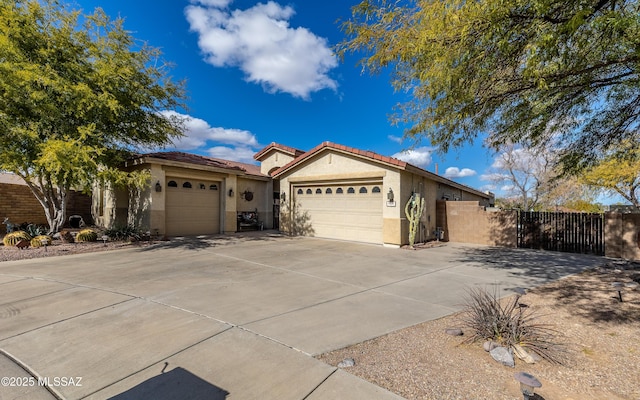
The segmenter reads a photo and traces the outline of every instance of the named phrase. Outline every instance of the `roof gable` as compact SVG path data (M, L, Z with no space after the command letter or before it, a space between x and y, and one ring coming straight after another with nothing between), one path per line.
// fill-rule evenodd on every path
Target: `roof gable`
M287 154L295 158L305 153L303 150L301 150L274 142L268 145L254 155L254 159L261 161L269 152L274 151L279 151L283 153Z
M341 152L369 159L375 162L400 169L405 169L409 164L398 159L378 154L370 151L366 151L330 142L324 142L311 150L301 155L292 161L275 171L272 175L272 177L276 177L296 166L313 156L321 152L331 149Z

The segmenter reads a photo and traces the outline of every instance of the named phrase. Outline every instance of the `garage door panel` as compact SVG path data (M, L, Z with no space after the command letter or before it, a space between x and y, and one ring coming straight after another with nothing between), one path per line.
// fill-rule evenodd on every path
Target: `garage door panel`
M346 193L349 186L333 185L320 187L322 193L317 193L317 187L300 186L295 188L294 193L299 193L298 189L302 189L302 194L296 195L296 201L300 212L307 217L314 236L319 237L375 243L382 243L382 228L383 224L382 211L383 199L380 191L372 192L373 187L381 188L382 184L378 183L364 186L367 190L365 194L359 191L360 186L354 189L355 193ZM339 188L343 188L343 194L336 193ZM311 187L311 194L306 193ZM331 193L327 193L327 189L331 189Z
M216 234L220 232L220 194L218 190L211 190L210 186L220 187L219 182L189 181L194 183L192 188L182 187L184 179L167 178L167 181L176 181L179 187L167 187L165 208L166 212L166 226L167 234L172 236L187 235L193 235ZM200 189L200 184L204 184L204 189Z

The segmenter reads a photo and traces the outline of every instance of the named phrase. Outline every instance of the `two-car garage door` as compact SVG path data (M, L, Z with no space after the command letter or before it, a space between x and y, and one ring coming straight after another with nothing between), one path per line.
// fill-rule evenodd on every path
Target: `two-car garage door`
M298 185L294 187L295 210L292 223L300 225L301 233L310 236L374 243L379 244L383 242L382 234L383 222L382 212L383 208L382 182L363 184Z
M203 235L220 233L220 182L173 178L167 178L166 186L166 202L165 206L166 214L165 220L167 235L172 236Z

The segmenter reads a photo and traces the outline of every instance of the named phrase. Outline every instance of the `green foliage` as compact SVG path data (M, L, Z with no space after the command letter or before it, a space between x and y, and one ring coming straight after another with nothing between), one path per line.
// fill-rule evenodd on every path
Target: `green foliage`
M42 247L45 241L47 246L48 246L52 244L52 239L50 236L46 235L38 235L32 238L30 242L31 247Z
M419 193L413 193L409 200L407 202L405 206L405 214L409 222L409 246L413 247L415 242L415 238L419 225L420 219L424 210L425 206L425 201Z
M462 317L464 325L472 331L468 342L488 340L494 341L507 348L519 345L537 354L550 362L563 364L566 348L558 342L559 333L547 325L536 322L538 317L530 308L520 306L520 295L505 300L501 303L495 291L491 294L481 289L470 289Z
M80 231L79 231L75 239L77 243L78 242L93 242L97 240L98 234L94 231L91 229L84 229Z
M598 163L584 172L580 177L584 183L608 192L617 193L633 205L640 211L640 143L631 143L627 142L616 151L605 157Z
M417 140L425 136L443 152L486 134L488 145L498 149L505 143L529 143L538 147L554 137L564 146L561 161L567 169L578 169L597 160L599 156L626 140L639 142L640 104L640 17L639 1L487 0L472 1L456 0L399 2L387 0L365 0L353 8L353 17L342 25L347 37L337 48L341 56L354 53L360 56L363 69L376 73L391 67L393 87L410 93L411 100L397 107L393 122L410 125L406 135Z
M125 226L116 226L112 228L104 230L104 234L107 235L111 240L128 241L139 241L142 237L142 233L139 228L132 225L127 225Z
M183 107L184 83L174 83L168 74L168 65L162 62L158 50L134 39L124 27L122 19L111 20L100 8L90 15L84 15L55 0L0 0L0 170L12 171L24 179L42 205L52 232L58 231L65 221L66 196L71 188L89 188L98 179L109 179L116 182L139 181L138 177L119 171L132 149L165 146L181 134L182 122L165 111Z
M5 246L16 246L21 240L31 241L32 237L26 232L24 231L15 231L5 235L4 239L3 237L3 242Z

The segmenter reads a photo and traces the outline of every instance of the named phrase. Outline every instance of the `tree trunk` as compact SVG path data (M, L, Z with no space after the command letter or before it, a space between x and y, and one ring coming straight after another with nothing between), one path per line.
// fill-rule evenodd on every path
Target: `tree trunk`
M63 227L66 219L66 206L67 202L68 188L55 187L49 182L40 177L38 182L34 182L26 176L22 176L36 198L43 207L49 227L48 233L53 234L60 231Z

